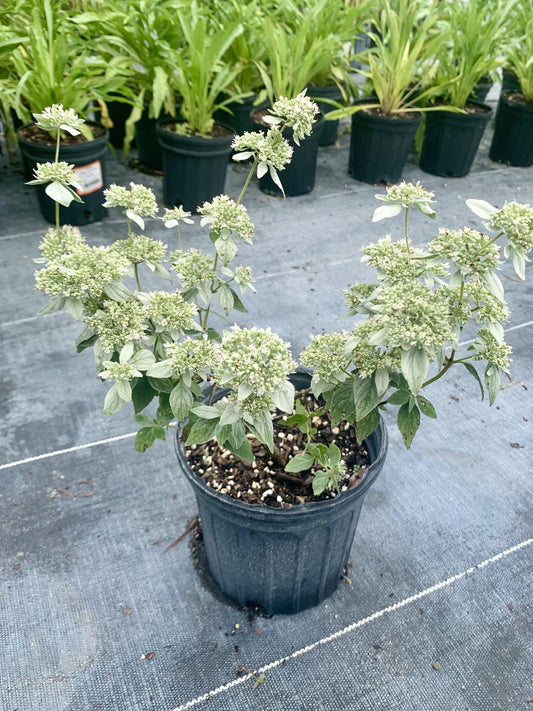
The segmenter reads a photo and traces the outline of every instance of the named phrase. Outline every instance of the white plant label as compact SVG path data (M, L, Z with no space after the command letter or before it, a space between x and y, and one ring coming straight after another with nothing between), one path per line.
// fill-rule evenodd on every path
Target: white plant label
M103 180L101 162L98 160L89 164L75 168L74 170L82 187L77 190L78 195L83 196L91 193L103 188Z

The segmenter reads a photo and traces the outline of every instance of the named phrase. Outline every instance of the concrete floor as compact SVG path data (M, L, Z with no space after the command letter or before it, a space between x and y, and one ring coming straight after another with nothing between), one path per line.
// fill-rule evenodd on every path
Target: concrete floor
M326 603L294 616L259 617L226 603L194 565L189 539L164 552L196 516L194 496L179 472L171 442L159 443L143 456L133 449L134 424L126 410L109 419L101 414L106 387L93 376L92 353L75 354L73 343L79 328L65 312L37 317L45 298L33 288L34 261L45 225L31 188L24 184L19 164L10 165L5 155L0 157L0 270L3 286L0 331L1 377L0 538L0 710L5 711L185 711L526 711L533 702L532 465L532 382L533 289L504 270L503 278L512 315L506 335L513 348L511 375L493 408L480 402L477 383L457 372L437 385L431 399L440 404L438 421L427 421L407 453L395 428L390 427L390 449L384 471L367 496L352 551L349 578ZM400 235L401 220L373 224L374 194L384 189L356 182L347 175L348 135L342 134L338 146L320 148L316 187L310 195L284 200L264 196L253 183L245 200L256 229L255 246L241 249L242 263L253 266L258 294L247 299L248 312L239 322L271 327L299 351L310 333L341 327L342 289L364 275L359 248L388 231ZM431 239L438 226L480 226L463 199L476 196L498 205L511 199L533 203L533 169L509 168L489 161L490 125L471 173L463 179L445 179L421 173L412 155L403 176L437 193L437 224L413 214L412 233L415 244ZM82 228L90 243L107 244L124 231L121 213L113 211L105 221ZM161 177L140 174L110 157L111 182L145 182L162 195ZM237 195L245 178L241 166L228 169L226 193ZM186 246L205 246L207 237L197 224L184 232ZM152 220L147 232L176 248L168 231ZM253 679L239 674L241 667L264 674L266 682L255 689Z

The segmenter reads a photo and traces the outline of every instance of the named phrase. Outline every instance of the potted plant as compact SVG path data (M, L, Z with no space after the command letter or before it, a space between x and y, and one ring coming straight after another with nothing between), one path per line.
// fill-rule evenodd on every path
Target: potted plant
M42 112L45 107L59 103L61 96L65 96L73 110L85 117L100 104L105 107L104 101L123 81L125 67L120 61L106 63L83 45L70 16L57 0L45 0L40 4L19 5L12 10L8 21L15 32L26 35L26 39L6 57L7 75L3 91L11 91L13 111L21 125L15 133L23 160L26 177L30 178L36 165L53 159L56 149L56 137L47 134L33 124L31 115ZM78 193L86 197L83 205L77 203L60 209L60 218L63 223L84 224L102 219L106 211L102 209L103 189L106 183L106 146L108 135L104 126L91 120L81 126L82 135L65 139L60 146L60 156L76 167L79 182ZM39 191L39 204L44 217L51 222L55 221L54 204Z
M233 134L231 129L215 122L215 112L240 96L224 97L226 90L231 86L242 69L241 65L230 66L223 59L232 42L244 31L242 25L228 26L215 32L210 20L201 14L196 0L191 3L189 13L181 13L178 18L184 37L184 46L178 50L170 50L174 71L172 75L172 85L181 96L180 117L178 121L162 120L158 123L157 133L163 156L163 185L164 201L167 206L182 206L187 211L195 212L204 201L210 200L223 190Z
M492 142L489 153L490 159L522 167L533 165L533 63L530 59L533 55L533 9L530 3L523 2L514 4L508 23L508 36L504 49L506 68L512 72L518 85L508 90L503 85L498 105Z
M503 61L501 48L506 29L508 16L514 4L513 0L501 1L472 0L472 2L446 3L440 4L447 40L435 55L436 72L435 83L443 82L442 90L431 100L440 106L447 106L456 110L427 114L419 167L426 172L447 177L462 177L469 172L486 126L492 115L492 108L471 98L481 80L499 67Z
M219 32L228 27L242 26L246 30L234 37L224 55L224 61L229 67L240 66L240 70L225 90L223 99L230 98L229 102L220 107L215 113L215 120L231 127L236 135L254 129L250 114L264 84L257 63L263 61L266 49L262 31L264 10L255 0L244 2L240 0L229 0L223 3L215 3L213 9L213 21Z
M102 0L93 8L72 18L83 36L106 62L125 62L128 68L128 75L114 93L110 105L113 109L113 115L123 111L124 106L129 107L126 117L118 115L124 126L122 157L127 157L134 139L139 162L144 168L160 172L162 168L162 157L156 133L156 123L163 116L176 116L178 98L169 78L174 69L169 56L170 48L181 48L183 37L175 15L187 11L188 4L175 0L129 0L119 3L108 0Z
M497 241L501 239L519 277L523 279L526 256L533 246L533 208L512 202L499 209L476 199L468 203L493 234L489 236L470 228L441 231L424 248L412 246L407 231L409 211L414 208L434 218L432 195L419 184L389 187L374 215L374 222L405 213L405 235L397 242L388 237L363 248L363 259L377 271L377 281L354 285L345 292L349 315L361 315L350 330L314 336L301 355L301 363L314 374L299 373L288 345L268 329L236 327L218 334L212 314L217 304L226 312L243 308L239 293L254 289L249 268L233 265L239 243L252 240L253 227L241 201L253 172L265 164L278 171L292 154L279 129L288 121L300 139L311 131L315 110L306 98L276 102L272 108L280 123L267 134L247 133L233 141L238 157L252 158L249 174L237 202L222 194L201 207L202 222L208 227L215 254L180 250L170 254L171 269L181 282L181 290L143 291L146 269L168 280L164 244L131 232L132 221L143 229L145 216L156 216L158 209L153 193L142 185L108 188L106 205L123 208L128 220L128 236L106 247L90 247L75 227L50 229L41 242L42 266L36 273L36 287L50 296L43 313L65 308L84 325L76 341L77 351L93 346L97 373L112 385L104 399L104 414L110 415L131 403L139 429L134 446L142 452L177 428L179 462L197 497L210 569L223 590L242 604L253 600L272 612L294 612L319 602L336 588L350 548L363 497L383 466L387 440L380 409L397 406L397 423L408 448L423 417L436 418L436 409L427 396L427 389L451 370L465 367L493 403L510 359L502 324L509 316L497 271L502 261ZM191 218L179 207L162 215L167 226L174 227ZM464 353L458 349L463 330L473 328L476 336Z
M266 59L258 65L264 84L264 89L261 96L265 101L264 105L252 113L252 119L256 125L257 130L268 131L268 125L263 118L275 101L281 98L294 99L307 89L314 77L330 68L338 46L338 39L325 35L314 36L313 29L316 23L312 13L306 13L299 11L298 22L290 23L291 17L287 17L291 7L290 2L281 12L276 8L264 14L263 35L266 46ZM270 173L266 172L259 178L259 186L262 191L275 195L296 196L311 192L314 187L318 152L322 125L322 116L318 115L319 120L312 132L299 147L291 135L291 129L287 128L286 138L293 148L298 147L291 162L284 171L283 188L273 180Z
M326 119L348 115L352 116L349 156L349 171L353 178L370 183L394 183L399 181L412 143L422 119L422 110L428 110L425 104L435 91L431 85L432 57L445 38L438 25L440 5L431 5L415 0L397 0L393 3L381 0L377 5L377 11L369 9L368 34L372 44L358 56L367 69L357 68L357 72L368 79L364 92L371 95L355 101L351 106L331 112Z

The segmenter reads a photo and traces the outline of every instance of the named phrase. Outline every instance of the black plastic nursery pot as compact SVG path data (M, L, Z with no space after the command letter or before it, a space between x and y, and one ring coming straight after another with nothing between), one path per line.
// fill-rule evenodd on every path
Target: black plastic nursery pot
M283 170L278 173L286 197L294 197L310 193L315 185L316 168L322 128L324 121L322 115L318 114L311 134L300 141L300 145L296 145L292 137L292 129L285 129L284 136L294 150L291 161ZM259 187L262 192L272 195L279 195L283 194L267 172L259 180ZM255 109L251 115L258 129L266 132L268 129L260 123L259 115Z
M523 103L514 99L515 95L508 93L501 93L497 109L493 137L489 153L490 160L506 163L512 166L525 167L533 165L533 104Z
M338 103L342 102L343 98L341 90L335 85L329 86L317 86L308 87L307 94L312 100L316 102L325 119L326 114L334 110L334 106L322 100L334 101ZM334 144L337 139L339 120L332 121L324 120L321 131L319 146L328 146Z
M214 137L191 136L177 133L170 127L177 124L175 120L170 123L168 120L157 124L157 135L162 150L163 164L163 195L165 204L169 207L181 205L185 210L195 213L204 201L210 201L217 195L223 192L229 156L230 156L233 134L229 128L223 127L228 133Z
M69 207L59 206L59 217L61 224L82 225L103 220L108 210L102 206L105 201L104 190L107 185L107 170L106 161L109 132L100 125L93 122L86 122L91 126L98 126L101 132L91 141L60 146L59 159L73 166L78 178L83 187L77 191L84 203L72 202ZM38 163L53 162L55 158L55 146L28 140L21 135L21 131L34 124L28 124L17 131L19 146L23 159L25 176L29 180L33 179L33 170ZM36 185L36 189L41 213L48 222L55 225L55 203L45 192L46 185Z
M348 559L365 496L382 469L387 451L388 435L382 419L379 426L364 442L372 462L356 487L323 501L300 504L286 509L246 503L215 491L191 470L181 444L177 443L177 452L180 468L193 487L197 501L209 570L222 591L241 606L249 604L261 605L269 614L293 614L318 604L335 592ZM296 374L293 382L297 389L308 386L311 378L306 374Z
M239 101L232 101L226 105L228 111L221 109L217 110L214 117L216 121L231 128L235 135L241 135L245 132L252 132L257 130L257 126L253 122L251 118L251 113L254 109L254 104L257 99L257 94L244 98Z
M468 105L476 108L476 112L460 113L443 110L427 112L423 143L419 163L421 169L425 172L435 175L446 177L464 177L470 170L486 127L493 113L490 107L482 103L471 101Z
M109 139L112 146L116 148L122 148L125 137L125 124L130 115L133 107L128 103L117 101L109 101L107 104L108 114L113 124L109 129Z
M373 184L378 183L396 183L400 180L418 127L422 120L422 114L418 112L388 116L384 116L361 110L352 115L352 123L349 154L349 172L354 179ZM366 98L355 103L368 104L374 100Z

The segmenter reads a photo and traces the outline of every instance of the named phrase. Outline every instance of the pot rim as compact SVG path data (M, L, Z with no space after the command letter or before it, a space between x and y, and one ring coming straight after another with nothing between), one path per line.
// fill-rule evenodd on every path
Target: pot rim
M92 141L87 140L83 143L65 144L60 144L60 150L70 150L87 145L93 145L97 142L101 142L105 141L107 143L109 139L109 130L104 125L96 121L88 120L84 123L91 126L97 126L104 129L104 133L100 136L95 136ZM18 127L15 132L19 141L25 143L32 145L37 145L55 149L55 144L53 146L30 140L18 134L22 130L36 125L35 122L30 122Z

